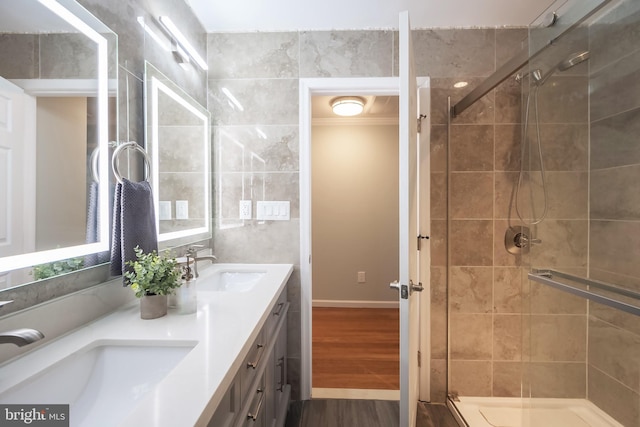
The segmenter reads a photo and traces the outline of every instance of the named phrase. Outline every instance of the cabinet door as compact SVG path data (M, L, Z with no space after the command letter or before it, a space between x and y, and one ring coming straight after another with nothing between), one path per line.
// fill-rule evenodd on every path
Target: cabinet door
M234 380L222 399L208 425L208 427L231 427L239 414L241 403L241 391L240 374L237 374Z

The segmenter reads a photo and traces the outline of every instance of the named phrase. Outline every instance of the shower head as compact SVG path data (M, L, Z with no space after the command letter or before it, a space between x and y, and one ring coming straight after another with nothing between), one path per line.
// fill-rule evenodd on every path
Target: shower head
M553 68L549 70L546 74L539 79L536 79L536 84L541 87L547 80L550 77L557 71L563 72L568 70L573 67L589 59L590 55L590 51L583 51L579 52L573 53L559 63Z
M589 59L590 55L590 51L583 51L581 52L573 53L567 58L559 64L558 63L557 69L562 72L567 70Z

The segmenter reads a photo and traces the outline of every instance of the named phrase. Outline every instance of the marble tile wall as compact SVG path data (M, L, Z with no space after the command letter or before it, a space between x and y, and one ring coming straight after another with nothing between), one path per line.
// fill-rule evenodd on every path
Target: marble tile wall
M533 246L529 255L523 258L523 266L534 268L548 268L575 273L581 276L586 274L588 247L588 116L588 64L581 64L563 72L552 71L558 63L574 52L588 50L588 33L585 28L578 28L558 41L557 49L549 49L533 60L532 67L540 69L543 75L552 72L544 84L529 91L529 124L527 130L525 168L530 169L531 184L522 188L524 197L528 198L533 190L533 215L529 208L527 222L535 222L542 217L546 205L547 211L543 221L530 225L532 236L541 240L541 244ZM527 280L523 284L523 316L522 330L523 382L525 395L543 398L585 398L587 387L586 371L587 353L587 301ZM545 201L542 172L539 149L541 150L547 196ZM536 126L536 113L538 117L539 135Z
M508 79L459 116L452 120L449 165L449 236L450 256L448 300L449 320L449 352L448 391L470 396L520 396L522 348L521 311L521 258L508 253L504 247L504 234L508 226L516 223L512 200L520 164L521 124L521 86L513 79ZM496 30L491 42L475 48L473 54L465 52L466 46L449 45L469 61L485 64L484 69L477 64L470 67L474 74L467 74L466 63L462 63L457 73L434 80L432 150L432 183L445 183L447 169L443 153L446 148L446 97L451 96L453 105L505 61L522 48L527 36L526 29ZM442 240L446 235L446 194L432 187L432 218L442 230ZM446 336L434 334L436 354L432 354L434 367L446 365ZM439 249L444 252L432 260L442 279L446 279L446 249L443 243ZM452 84L461 80L469 82L469 86L456 90ZM431 327L446 322L445 312L431 314L442 318ZM440 287L438 293L446 294L445 281L431 285ZM445 399L445 389L438 389L438 399Z
M216 216L224 221L215 228L214 251L222 262L290 262L299 265L298 156L298 79L310 77L383 77L397 75L397 34L390 31L307 31L266 33L214 33L208 35L209 89L209 108L212 113L216 172L215 182ZM496 321L506 337L493 339L494 312L492 299L495 273L502 297L499 306L506 316L519 314L519 272L516 261L500 254L501 263L494 264L494 178L503 172L516 170L518 164L511 151L518 147L519 89L510 82L501 86L460 117L454 126L452 167L455 189L455 233L460 249L456 254L461 299L457 304L460 316L451 321L461 337L470 337L465 327L467 320L478 327L478 338L461 340L456 350L464 364L471 357L469 368L476 371L475 358L480 357L488 368L485 376L471 375L483 390L491 390L490 380L493 368L507 381L514 378L512 362L518 355L515 333L507 324L510 316ZM432 289L432 401L444 402L446 395L447 371L446 205L447 95L459 99L464 94L451 86L459 80L469 81L467 92L491 73L521 47L527 32L520 29L488 29L448 30L413 30L417 75L432 77L432 137L431 145ZM252 152L263 159L266 188L292 203L291 221L260 224L254 221L231 221L238 216L237 197L249 187L241 164L247 164ZM300 307L294 305L290 312L289 365L295 399L299 390L300 348ZM288 287L291 302L298 304L300 291L299 267ZM491 356L495 344L507 362L495 367ZM234 106L222 89L232 93L243 108ZM474 289L473 297L464 292L465 283ZM472 196L472 203L465 203L465 194ZM480 349L473 348L479 337ZM473 246L467 243L473 235Z
M590 108L591 132L590 243L589 260L591 277L640 292L640 273L637 260L640 249L637 244L640 227L640 200L635 190L640 179L640 160L637 155L640 145L637 138L640 127L640 24L640 5L632 0L623 2L591 26L589 36L591 55L590 74L591 98ZM640 331L638 318L595 303L589 303L588 398L624 425L637 425L640 419Z

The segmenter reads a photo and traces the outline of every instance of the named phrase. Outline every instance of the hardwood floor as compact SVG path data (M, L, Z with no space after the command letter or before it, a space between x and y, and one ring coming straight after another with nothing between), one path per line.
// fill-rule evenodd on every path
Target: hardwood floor
M334 308L314 307L312 311L312 382L314 388L384 389L399 390L399 324L398 309L358 308Z

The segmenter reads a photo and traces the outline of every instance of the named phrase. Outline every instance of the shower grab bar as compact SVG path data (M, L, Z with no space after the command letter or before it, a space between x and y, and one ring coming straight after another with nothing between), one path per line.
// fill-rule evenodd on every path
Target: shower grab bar
M450 115L453 119L458 116L477 101L524 66L528 64L530 60L534 58L551 46L555 45L559 39L612 1L613 0L592 0L586 1L576 2L574 6L565 11L563 15L558 18L558 23L549 27L544 29L547 41L539 46L534 46L530 55L527 47L520 51L453 106L450 110Z
M640 316L640 293L618 287L607 283L559 272L552 270L534 270L528 274L529 280L550 286L556 289L573 294L616 309L638 316ZM555 280L554 277L557 277L623 296L637 300L639 305L635 305L607 296L602 295L595 292Z

